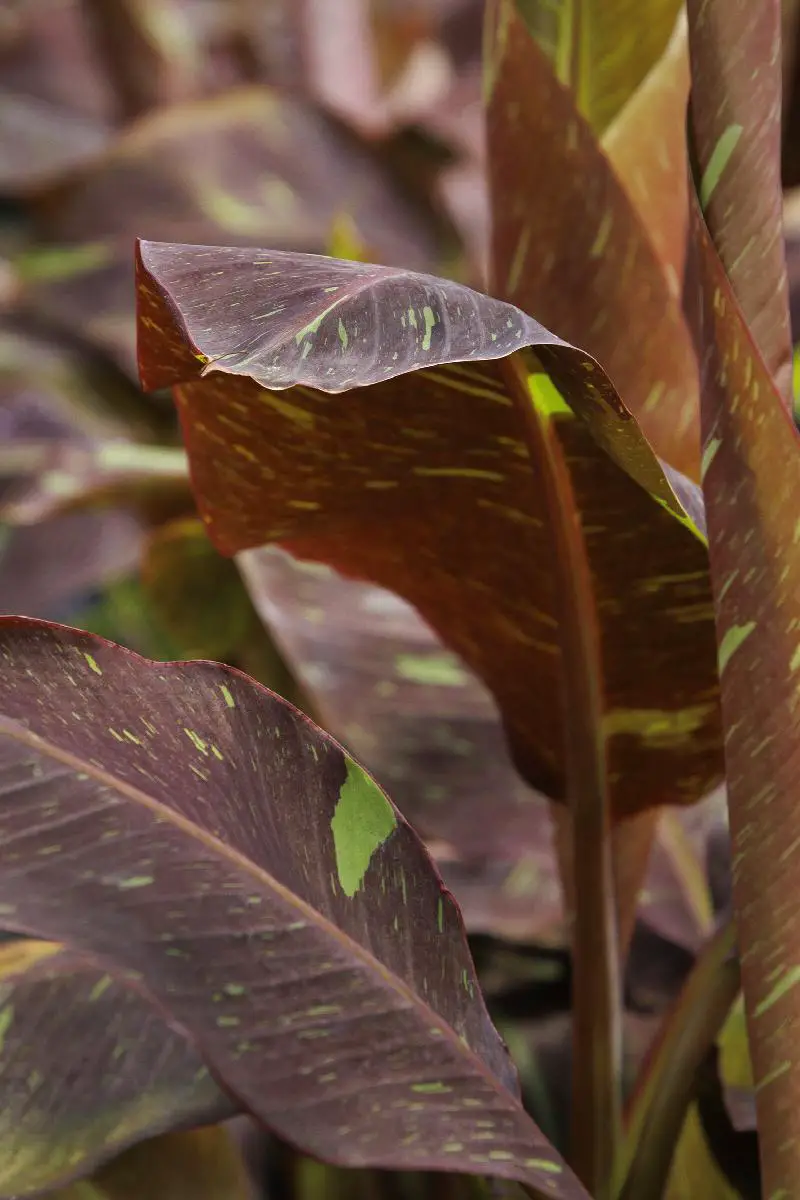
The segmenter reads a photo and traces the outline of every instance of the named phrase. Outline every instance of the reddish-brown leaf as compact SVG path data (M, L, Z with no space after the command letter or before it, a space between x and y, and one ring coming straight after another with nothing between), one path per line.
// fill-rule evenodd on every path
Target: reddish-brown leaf
M226 553L274 541L290 542L301 556L323 559L349 574L373 580L409 600L495 694L527 779L553 797L565 794L561 715L551 699L560 689L559 607L553 588L553 511L546 494L549 462L519 416L532 406L527 391L510 391L497 358L531 341L587 424L545 392L537 393L544 438L555 428L566 445L576 514L609 574L594 583L604 636L627 650L604 661L609 769L617 814L660 803L691 803L718 780L720 766L711 618L704 545L664 508L682 513L658 463L597 365L517 310L440 280L363 265L266 252L145 245L141 279L141 366L146 387L187 381L178 394L196 490L214 541ZM660 501L658 505L598 448L595 438ZM689 504L692 486L668 473ZM635 594L636 608L619 605L619 591ZM343 402L327 394L357 387Z
M342 1164L472 1171L525 1181L538 1195L587 1200L577 1182L518 1104L514 1070L483 1006L458 911L414 833L373 781L335 742L289 705L236 671L209 663L157 664L77 630L20 619L0 620L4 691L0 736L0 897L7 929L52 937L142 977L143 984L201 1048L208 1067L237 1101L269 1127L310 1153Z
M742 311L696 200L691 211L700 295L698 341L703 357L703 485L709 517L711 563L718 628L718 654L726 744L726 767L733 846L733 879L754 1070L765 1196L793 1195L800 1187L800 1079L795 1032L800 1015L796 960L800 926L796 849L800 846L800 746L797 715L800 698L800 557L797 552L800 529L800 442ZM775 70L761 38L761 70ZM768 25L770 4L751 11ZM717 187L721 190L733 159L723 166ZM741 192L736 201L748 204L747 193ZM736 187L747 186L735 173Z
M560 84L547 59L517 15L514 0L494 0L489 8L487 65L489 170L493 201L493 285L496 292L536 316L566 340L584 347L602 364L659 455L675 467L697 478L699 450L696 359L680 306L680 278L668 279L638 214L567 88Z

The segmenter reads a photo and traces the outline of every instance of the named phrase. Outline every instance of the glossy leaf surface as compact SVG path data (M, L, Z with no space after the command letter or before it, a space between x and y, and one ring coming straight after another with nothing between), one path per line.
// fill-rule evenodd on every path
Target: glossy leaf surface
M691 485L658 462L598 365L514 308L442 280L366 265L275 253L144 244L140 280L140 361L145 387L175 384L198 498L213 540L227 554L275 540L406 598L495 694L526 778L553 797L563 796L562 730L552 696L560 684L559 612L550 571L555 552L546 487L547 457L525 427L533 390L547 429L570 426L569 458L578 510L609 571L615 562L641 598L635 619L598 585L604 634L624 638L626 652L607 666L610 756L617 814L654 804L691 802L718 779L719 755L711 622L704 546L673 513L683 514L667 477L691 507L696 497ZM584 421L577 419L526 356L495 361L529 342ZM693 620L677 619L679 595L693 600ZM657 753L659 794L652 791L651 753ZM332 397L345 388L357 389L339 401ZM622 576L614 569L613 596Z
M514 1071L483 1006L458 912L416 837L374 782L326 735L290 706L239 673L210 663L155 664L88 634L18 618L0 622L5 691L0 757L1 785L0 896L7 928L56 938L142 976L143 984L201 1047L207 1066L240 1103L274 1131L320 1157L345 1164L470 1170L524 1181L545 1196L583 1197L581 1188L518 1104Z
M168 1128L220 1120L234 1112L232 1106L211 1079L196 1049L137 984L122 973L108 974L103 967L57 943L19 940L0 946L0 1024L3 1050L0 1071L0 1196L7 1198L37 1194L90 1170L132 1144Z

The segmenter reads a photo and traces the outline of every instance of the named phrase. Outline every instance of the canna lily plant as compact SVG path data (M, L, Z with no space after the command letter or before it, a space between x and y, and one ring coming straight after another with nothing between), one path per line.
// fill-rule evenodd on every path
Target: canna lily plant
M606 0L557 11L539 0L487 0L483 62L492 251L485 290L410 269L280 249L140 241L136 259L139 373L144 390L173 389L200 521L160 509L148 565L182 554L189 578L176 623L199 646L251 648L238 664L152 661L92 633L22 616L0 618L0 916L12 940L0 947L3 1133L0 1195L151 1195L162 1169L189 1176L207 1154L220 1196L245 1194L220 1123L244 1113L309 1159L297 1195L392 1195L389 1171L424 1190L428 1171L454 1196L496 1187L559 1200L653 1200L661 1196L800 1195L800 1071L795 1063L798 804L796 798L800 653L800 491L780 179L781 7L777 0L654 0L635 9ZM488 1013L459 907L416 828L421 799L380 776L380 748L363 725L381 712L386 739L407 715L392 706L404 694L423 724L473 675L494 699L520 787L548 797L566 902L571 954L571 1131L555 1146L521 1095L514 1063ZM721 911L630 1085L624 1069L624 980L643 883L665 808L691 809L724 782L732 837L732 908ZM308 648L315 616L352 587L363 607L351 620L368 624L370 605L410 604L416 631L393 657L393 677L353 698L329 697ZM718 1061L742 990L746 1017L737 1045L755 1096L760 1172L713 1164L712 1095L723 1090ZM152 514L152 478L185 489L183 461L128 451L82 458L83 494L122 488ZM301 688L269 690L254 679L258 621L212 548L235 561ZM487 785L465 808L449 793L451 827L482 837L509 817L505 799ZM207 613L225 592L225 621Z

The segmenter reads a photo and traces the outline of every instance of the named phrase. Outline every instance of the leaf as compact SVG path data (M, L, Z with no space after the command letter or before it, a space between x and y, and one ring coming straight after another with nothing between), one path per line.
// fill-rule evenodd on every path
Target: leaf
M714 584L734 871L734 899L742 949L742 973L754 1070L765 1196L791 1194L800 1187L800 1117L794 1101L797 1075L796 1042L791 1031L800 1014L795 967L798 919L796 849L800 842L797 772L798 639L800 566L797 550L800 485L798 436L744 316L695 196L692 212L694 250L700 290L697 336L703 362L703 486L709 517L711 565ZM771 20L771 5L758 10L765 28ZM763 51L770 43L761 30L754 44ZM765 75L776 70L769 58L759 60Z
M278 540L302 556L325 560L345 574L370 580L404 597L489 688L500 706L519 764L530 783L556 798L564 796L563 728L552 698L560 686L559 608L550 573L561 549L550 531L555 518L544 484L551 467L537 437L568 436L576 508L592 541L592 570L606 569L599 596L604 635L626 649L607 663L608 757L616 815L663 803L691 803L719 779L720 759L706 556L702 543L671 514L684 514L661 468L596 364L517 310L448 282L372 266L264 251L220 250L142 244L140 271L140 360L145 388L187 381L177 392L196 493L213 541L225 554ZM590 429L547 391L526 358L492 362L528 341ZM529 370L543 430L535 439L524 423L530 409ZM616 597L635 591L636 607L622 609ZM667 472L689 502L692 486ZM624 469L619 471L596 446L595 437ZM657 504L623 472L625 468L659 500ZM356 389L341 402L330 397L345 388ZM502 373L518 363L522 381ZM692 602L692 621L684 619L686 599Z
M663 52L680 8L680 0L653 0L645 6L634 0L546 0L515 0L530 30L552 62L560 82L573 91L580 111L598 135L605 130Z
M488 8L486 70L489 176L493 214L493 277L495 290L505 299L534 314L566 340L583 347L602 364L656 452L672 466L697 479L699 468L697 369L695 356L680 304L680 278L668 278L636 210L567 89L559 83L546 58L515 13L514 0L494 0ZM542 186L542 180L558 180L558 186Z
M0 1062L0 1197L28 1196L85 1174L130 1145L163 1130L221 1119L231 1113L232 1107L213 1082L194 1047L139 986L122 973L107 973L102 966L57 943L22 940L0 945L0 1020L2 1055Z
M248 1200L254 1194L243 1162L227 1130L220 1126L167 1134L135 1146L96 1173L92 1178L52 1196L48 1200L139 1200L148 1195L163 1200Z
M236 671L209 663L155 664L79 631L18 619L0 621L5 696L0 753L3 804L0 808L0 894L6 928L54 937L142 978L142 983L201 1048L210 1071L247 1111L304 1151L339 1164L473 1171L524 1181L541 1196L583 1197L585 1193L518 1104L514 1071L482 1004L457 908L442 886L416 836L373 781L330 738L289 705Z
M743 0L689 0L687 5L693 83L691 121L700 203L708 228L756 345L788 406L791 402L791 341L786 270L782 231L782 195L780 170L781 74L774 64L780 61L781 17L780 0L770 0L754 6Z
M690 78L685 11L681 10L667 47L604 133L600 144L627 192L664 268L670 293L677 295L683 283L688 231L688 194L685 164L686 148L685 127Z

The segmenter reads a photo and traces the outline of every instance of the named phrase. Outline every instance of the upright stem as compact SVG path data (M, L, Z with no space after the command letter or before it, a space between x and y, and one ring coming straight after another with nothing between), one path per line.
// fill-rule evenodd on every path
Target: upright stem
M664 1193L675 1148L693 1095L697 1071L722 1029L740 991L740 970L735 954L735 932L732 921L721 928L705 945L643 1068L631 1104L625 1138L615 1170L614 1195L620 1200L653 1200Z
M536 445L543 472L555 552L553 566L561 609L560 626L565 685L563 700L567 771L567 796L572 819L572 856L574 885L573 952L573 998L571 1166L595 1200L610 1200L612 1173L621 1131L621 988L619 943L603 716L604 712L601 650L594 591L582 528L558 427L576 419L564 405L564 411L539 400L518 355L508 361L517 389L524 389L523 411L529 440Z

